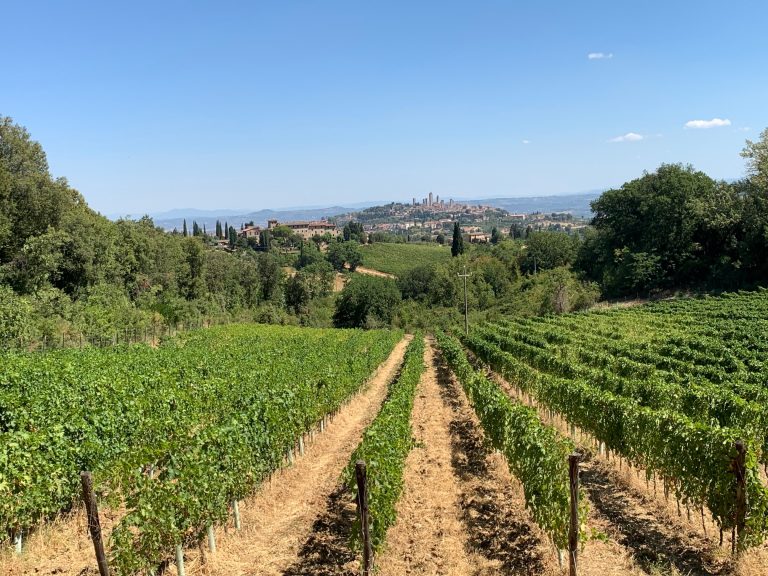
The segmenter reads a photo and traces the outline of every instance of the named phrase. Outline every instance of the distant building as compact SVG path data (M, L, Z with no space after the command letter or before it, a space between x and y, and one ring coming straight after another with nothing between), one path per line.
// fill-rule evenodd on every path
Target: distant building
M278 226L286 226L295 234L299 235L305 240L309 240L315 236L321 236L327 234L337 237L340 235L340 230L333 224L326 221L299 221L280 223L276 220L268 220L268 229L272 229Z
M239 236L247 239L250 238L254 238L258 239L261 232L261 228L257 226L246 226L239 232Z
M468 240L471 243L486 243L490 241L490 235L484 232L471 232L467 234Z

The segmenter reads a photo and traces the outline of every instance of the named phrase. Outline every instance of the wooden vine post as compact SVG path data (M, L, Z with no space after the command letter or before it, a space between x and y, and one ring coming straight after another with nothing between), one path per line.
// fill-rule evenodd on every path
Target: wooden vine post
M369 516L367 492L367 476L366 465L364 461L358 460L355 465L357 488L357 505L358 513L361 524L361 531L363 547L362 572L362 576L369 576L371 571L372 563L372 550L369 531Z
M576 452L569 456L570 503L570 520L568 540L569 576L576 576L577 572L577 560L580 522L579 521L579 463L582 455Z
M735 443L735 447L737 454L732 463L732 467L735 477L735 537L732 541L732 553L736 555L741 547L746 518L747 507L746 488L746 448L743 442L740 440Z
M109 570L103 544L99 517L97 505L93 489L92 473L84 470L81 474L81 482L84 502L85 504L90 535L93 542L100 576L109 576Z

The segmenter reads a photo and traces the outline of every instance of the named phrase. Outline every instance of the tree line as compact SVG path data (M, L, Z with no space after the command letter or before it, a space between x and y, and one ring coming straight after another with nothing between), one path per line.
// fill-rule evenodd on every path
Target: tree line
M89 208L82 196L63 179L51 176L43 148L9 118L0 116L0 345L29 345L41 339L80 336L97 342L127 328L140 329L162 324L199 323L201 319L297 323L318 326L397 326L427 328L457 320L463 295L458 273L468 268L468 304L475 315L556 313L588 307L602 297L647 296L675 289L730 289L765 284L768 280L768 130L744 148L748 176L736 182L717 181L687 165L667 164L604 194L591 204L595 215L588 230L574 233L512 229L508 232L493 231L489 245L465 244L458 222L454 227L451 262L414 267L396 280L355 276L336 300L331 296L336 272L356 269L362 262L361 243L390 239L366 234L360 222L347 222L338 241L329 235L305 241L284 225L261 231L259 238L244 238L228 223L217 222L213 235L193 221L190 229L168 234L149 219L111 221Z
M734 289L766 284L768 280L768 128L756 142L748 141L741 154L747 161L747 177L734 182L718 181L690 166L666 163L651 173L646 173L616 189L608 190L592 203L594 218L574 265L586 277L599 283L607 296L644 296L673 289Z
M212 238L194 222L191 233L166 233L147 216L136 221L124 219L113 222L89 208L82 196L63 179L51 176L43 147L10 118L0 116L0 341L0 345L27 345L45 339L56 342L78 336L95 342L110 339L119 331L168 324L198 324L203 318L224 321L239 320L286 321L286 278L280 253L267 250L214 250ZM218 235L238 236L232 226L217 227ZM231 237L232 247L240 240Z

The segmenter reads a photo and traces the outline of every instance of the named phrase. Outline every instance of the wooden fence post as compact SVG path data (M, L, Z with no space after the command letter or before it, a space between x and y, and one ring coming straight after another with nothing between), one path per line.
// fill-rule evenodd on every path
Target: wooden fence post
M103 545L100 523L97 505L93 489L92 474L86 470L81 473L81 479L82 489L86 510L90 535L93 542L100 576L109 576L109 571Z
M577 561L580 523L579 520L579 462L582 455L578 453L574 453L569 456L570 501L570 519L568 545L569 547L569 576L576 576L577 572Z
M241 519L239 509L239 504L237 500L233 500L232 505L234 517L234 521L236 530L241 530Z
M745 527L746 514L747 510L746 493L746 448L743 441L739 440L735 444L737 455L733 460L732 466L735 477L736 490L735 493L735 536L732 543L732 553L737 554L742 544L743 534Z
M184 555L183 550L183 546L180 544L178 544L175 551L177 568L177 572L178 576L185 576Z
M358 513L361 524L361 530L363 545L362 576L369 576L372 565L372 552L369 531L369 527L367 489L367 478L366 465L364 461L358 460L355 465L357 485L357 503Z
M212 524L207 525L207 537L209 550L212 554L216 552L216 545L215 534L214 529Z

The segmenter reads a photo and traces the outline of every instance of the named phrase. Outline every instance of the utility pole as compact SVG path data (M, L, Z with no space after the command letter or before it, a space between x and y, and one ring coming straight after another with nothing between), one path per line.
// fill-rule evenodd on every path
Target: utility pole
M464 288L465 317L465 333L468 337L468 310L467 287L467 278L472 275L466 271L466 266L464 266L464 274L457 274L458 277L463 278Z

